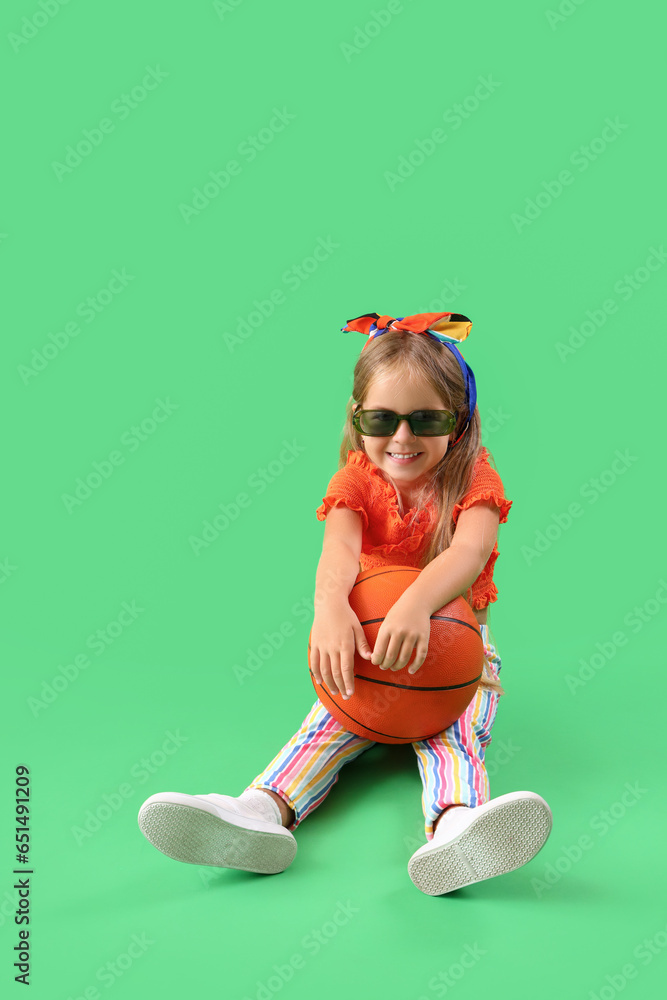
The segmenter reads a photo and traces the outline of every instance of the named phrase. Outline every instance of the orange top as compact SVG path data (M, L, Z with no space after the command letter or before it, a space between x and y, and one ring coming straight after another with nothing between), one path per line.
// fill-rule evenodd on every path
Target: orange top
M420 561L427 548L436 520L435 504L430 502L418 512L412 527L408 526L414 507L401 517L398 510L398 499L394 488L384 477L381 471L363 451L348 450L346 465L335 473L329 482L326 495L316 513L318 520L324 521L330 508L343 505L360 512L363 527L360 571L387 565L419 566ZM460 511L482 500L492 500L500 510L500 524L505 522L513 501L506 500L501 477L488 461L488 449L482 447L475 465L472 486L453 510L453 521L455 525ZM493 570L498 554L497 542L482 572L472 584L472 608L480 609L497 600L497 589L493 581Z

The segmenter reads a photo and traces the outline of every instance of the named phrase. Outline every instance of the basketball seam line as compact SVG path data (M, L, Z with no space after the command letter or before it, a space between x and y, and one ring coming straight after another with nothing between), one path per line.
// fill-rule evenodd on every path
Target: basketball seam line
M386 733L363 724L363 728L378 735L390 737L390 739L403 740L409 742L417 742L437 736L441 730L429 736L415 737L396 736L395 734ZM336 703L339 711L340 711L353 722L360 725L359 721L346 712L341 706Z
M455 617L445 616L441 616L434 614L430 616L430 620L455 622L468 628L471 630L483 640L481 633L472 625ZM361 626L368 624L382 622L386 619L382 617L379 618L371 619L360 621Z
M447 686L435 686L431 687L427 686L408 685L372 678L365 675L357 674L354 675L355 679L363 679L372 683L406 689L413 691L444 691L461 689L479 681L483 675L481 672L478 676L466 682L460 684Z

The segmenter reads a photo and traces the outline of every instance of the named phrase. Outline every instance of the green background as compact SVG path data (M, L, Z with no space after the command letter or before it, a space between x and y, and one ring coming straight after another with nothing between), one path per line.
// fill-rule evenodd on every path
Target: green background
M13 991L14 765L28 764L32 781L32 997L178 997L213 991L224 997L309 996L472 997L654 996L667 966L664 860L663 643L667 587L660 502L665 489L658 404L665 362L657 332L665 239L662 26L650 3L536 3L447 5L430 1L277 5L261 0L181 5L13 0L2 12L5 155L0 247L4 284L2 605L5 697L0 975ZM375 746L344 771L327 799L297 831L298 855L277 877L179 864L158 853L138 831L140 802L160 789L238 795L296 730L315 699L305 659L315 573L324 529L314 514L335 469L352 371L365 337L338 332L348 318L370 311L393 314L461 310L475 322L464 352L477 377L483 433L514 506L499 535L498 600L491 613L506 685L487 756L492 795L528 788L545 796L555 815L551 838L530 865L444 897L427 897L410 882L406 862L424 839L420 778L411 746ZM244 491L251 502L196 554L190 539ZM251 676L238 677L249 655L287 622L295 631ZM317 951L311 935L332 921L341 903L357 909ZM135 934L146 948L119 976L97 972L124 955ZM108 473L78 504L66 500L97 467ZM196 194L233 159L238 169L196 202ZM175 753L160 750L171 732L179 738ZM282 985L293 955L302 966ZM108 643L91 648L99 629Z

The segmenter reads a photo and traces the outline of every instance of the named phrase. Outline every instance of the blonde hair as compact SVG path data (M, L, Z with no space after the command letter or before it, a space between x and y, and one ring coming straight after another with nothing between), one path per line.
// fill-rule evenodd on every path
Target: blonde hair
M353 424L352 412L356 402L363 403L374 379L398 375L409 381L422 381L431 387L443 401L444 407L456 413L458 421L449 439L456 440L468 420L464 379L458 361L448 347L423 334L417 335L408 331L388 330L380 336L373 338L361 352L354 369L352 395L346 406L346 416L339 456L339 469L346 465L348 450L364 450L361 436ZM421 510L430 502L434 503L438 517L428 547L419 564L422 569L451 544L455 528L452 517L454 507L472 486L474 465L481 451L481 423L478 409L476 405L464 435L427 474L428 478L417 494L414 514L407 527L412 526ZM483 683L503 693L502 687L491 675L485 663ZM380 470L396 491L399 513L405 516L399 489L390 474ZM472 586L465 594L472 607Z

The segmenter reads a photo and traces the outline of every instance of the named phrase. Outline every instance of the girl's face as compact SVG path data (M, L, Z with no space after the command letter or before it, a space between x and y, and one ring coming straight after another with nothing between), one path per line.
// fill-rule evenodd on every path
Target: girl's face
M437 464L446 453L451 435L414 437L408 422L404 419L399 424L394 434L388 437L361 436L368 458L388 474L408 493L422 485L425 474ZM365 399L361 401L363 409L388 409L400 414L410 414L413 410L428 409L451 409L428 384L409 382L404 378L392 375L373 380ZM418 453L414 459L400 459L398 455L410 455Z

